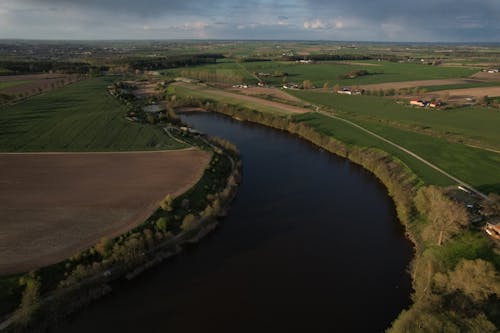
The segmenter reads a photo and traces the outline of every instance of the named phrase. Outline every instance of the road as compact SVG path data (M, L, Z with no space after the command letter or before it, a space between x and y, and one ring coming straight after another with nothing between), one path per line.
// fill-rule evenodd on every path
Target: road
M412 151L396 143L361 126L353 122L333 114L324 111L320 111L319 107L316 106L316 112L328 117L341 121L350 125L380 140L393 146L425 164L462 186L484 199L489 199L486 195L464 181L454 176ZM310 111L312 110L288 105L281 103L267 100L256 97L244 96L237 94L219 90L211 89L203 87L190 85L186 84L182 84L183 87L196 90L203 90L211 94L239 99L274 107L285 112L302 113L312 112Z
M411 156L432 168L454 181L460 185L468 189L483 198L488 199L486 195L473 187L467 183L452 175L410 150L369 130L359 125L348 120L334 115L323 111L315 111L325 116L341 121L359 129L360 130L389 144L395 147Z

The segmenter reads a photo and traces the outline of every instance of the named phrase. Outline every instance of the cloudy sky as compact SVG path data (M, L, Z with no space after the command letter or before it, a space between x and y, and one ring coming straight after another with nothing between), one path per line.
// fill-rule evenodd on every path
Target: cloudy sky
M500 0L273 0L228 1L224 0L64 0L0 0L0 38L51 39L260 39L394 41L500 42Z

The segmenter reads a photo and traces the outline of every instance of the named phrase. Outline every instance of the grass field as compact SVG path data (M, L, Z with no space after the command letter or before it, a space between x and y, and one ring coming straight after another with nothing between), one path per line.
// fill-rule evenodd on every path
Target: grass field
M331 94L302 91L294 91L294 95L315 103L323 104L341 111L343 117L350 119L376 133L409 149L455 176L484 192L500 192L500 154L470 147L460 143L451 143L444 139L400 128L393 127L378 120L386 119L399 123L404 123L414 126L429 127L430 125L444 133L451 131L468 135L477 139L487 140L498 144L500 140L496 126L500 119L500 111L484 108L458 109L450 112L421 110L395 104L392 100L375 97L342 96ZM345 142L361 146L379 148L395 156L404 162L427 184L450 185L455 183L435 170L398 149L340 121L315 113L293 116L313 126L323 133L333 136ZM181 94L195 97L215 99L230 104L244 106L264 112L269 111L257 102L246 105L236 98L230 100L205 92L195 92L187 88L182 88Z
M454 67L450 68L417 64L404 64L389 62L366 61L340 62L326 62L315 64L300 64L293 62L270 61L266 62L250 62L238 63L225 60L216 64L204 65L187 68L172 69L162 72L171 76L180 76L183 71L218 73L224 75L242 77L247 84L257 84L254 73L263 72L271 74L276 71L288 73L288 82L300 83L305 80L311 80L315 86L320 87L327 81L332 84L349 85L359 85L389 82L457 78L467 77L477 72L475 68ZM371 75L350 79L340 79L339 76L355 70L363 70L368 70ZM264 77L264 81L269 84L276 85L282 85L283 77Z
M251 74L253 73L248 72L246 68L240 64L235 62L221 61L219 63L207 65L197 66L186 68L181 68L171 69L161 72L164 74L171 76L184 76L185 71L188 73L203 72L220 75L222 79L223 78L227 78L229 83L231 82L230 78L233 77L236 79L231 83L240 83L245 82L255 84L259 81ZM241 78L241 80L235 78Z
M374 122L356 121L360 125L411 150L455 176L462 179L483 192L500 192L500 154L493 153L473 148L420 134L380 125ZM321 132L335 137L345 142L361 146L379 148L395 156L404 162L424 181L430 184L447 185L454 184L454 182L438 172L396 148L342 122L319 114L307 114L294 117L316 128Z
M0 92L3 89L11 87L25 84L33 82L31 81L12 81L10 82L0 82Z
M311 80L316 87L322 87L324 83L328 81L332 84L349 85L358 85L390 82L454 78L467 77L477 72L477 69L471 68L447 68L436 66L432 66L417 64L404 64L389 62L361 61L347 63L329 62L314 64L299 64L291 62L264 62L242 63L251 72L270 72L279 71L289 73L288 81L300 83L304 80ZM366 70L371 74L353 79L340 79L339 76L354 70L362 70ZM278 85L282 82L282 78L266 78L267 82Z
M492 148L500 148L500 132L497 127L500 122L500 110L491 108L475 107L459 108L445 111L416 108L405 105L396 104L395 100L370 96L349 96L330 93L323 93L307 91L290 91L293 95L312 103L326 106L347 115L386 120L417 127L422 130L428 130L437 131L445 135L463 136L480 142Z
M79 82L52 92L34 97L15 105L0 107L0 151L116 151L173 149L184 148L183 145L171 139L162 132L161 128L129 122L123 118L127 109L115 99L107 95L106 86L112 82L111 78L102 77Z

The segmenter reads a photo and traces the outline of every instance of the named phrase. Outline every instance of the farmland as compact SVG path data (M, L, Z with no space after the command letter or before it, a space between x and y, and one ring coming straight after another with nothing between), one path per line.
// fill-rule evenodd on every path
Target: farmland
M297 107L263 99L251 96L242 95L232 92L219 90L207 87L181 84L175 84L169 88L169 93L174 93L182 96L205 99L216 99L222 102L247 108L251 108L259 111L282 114L293 113L304 113L309 111L301 107Z
M362 96L345 96L305 91L294 91L294 95L316 104L324 105L352 119L357 123L392 141L397 142L445 170L487 193L500 191L500 154L470 147L461 143L449 142L445 139L449 131L462 136L467 135L471 138L498 148L500 141L496 127L500 114L497 110L475 108L445 112L430 112L397 105L391 100L376 97ZM451 185L453 182L438 172L386 143L377 140L345 123L317 114L308 113L296 117L324 133L337 138L344 142L361 146L378 148L388 152L402 160L423 180L428 184ZM197 89L185 86L183 90L175 92L183 96L192 96L200 98L216 98L221 94L212 93L197 95ZM407 129L417 126L421 130L433 126L443 137L431 136ZM241 105L238 101L222 100L228 104ZM409 128L394 125L393 123L405 123ZM254 104L259 102L259 98L254 98ZM432 116L436 116L439 121L433 121ZM381 123L379 119L384 119L389 122ZM262 104L268 101L260 99Z
M355 117L365 117L376 121L383 120L408 126L410 129L430 132L434 131L444 136L454 136L462 138L466 138L488 147L495 148L500 148L500 135L497 124L500 123L500 111L496 109L480 107L470 107L458 108L445 111L430 111L426 109L415 108L405 105L396 104L394 100L371 96L349 96L308 91L291 91L292 94L314 104L321 105L331 108L340 113Z
M96 78L79 82L46 94L37 96L17 104L0 108L0 151L105 151L160 150L184 148L184 146L165 135L160 128L144 124L132 123L123 118L127 108L106 93L106 86L112 82L112 78Z
M228 62L194 67L189 71L185 69L175 69L164 72L172 76L181 76L185 74L192 77L196 73L216 73L233 77L235 81L240 80L252 84L258 83L253 74L261 72L272 74L276 72L287 73L287 81L300 83L305 80L311 80L316 87L322 87L325 83L347 85L361 85L399 81L431 80L469 77L479 70L472 68L449 68L416 64L404 64L388 62L358 61L346 62L324 62L312 64L301 64L293 62L275 61L253 62L234 63ZM339 78L344 74L358 70L368 70L368 75L351 79L345 79ZM278 76L272 76L263 78L266 83L274 85L281 85L284 77Z
M396 142L404 147L413 151L419 155L455 176L469 183L473 186L486 193L495 192L500 192L500 155L498 154L454 143L450 143L444 140L387 126L381 125L375 122L359 121L357 123L390 140ZM422 163L390 146L372 138L336 120L317 114L308 114L297 118L322 132L349 143L367 147L375 147L388 152L397 157L404 162L423 180L428 184L451 185L453 182Z
M88 153L6 154L0 155L0 166L2 170L0 181L3 185L0 191L0 218L3 222L0 226L0 274L22 272L55 263L73 255L95 244L104 236L111 237L116 236L144 222L158 207L158 203L167 194L174 196L184 193L199 180L210 159L211 153L198 150L183 150L166 152Z

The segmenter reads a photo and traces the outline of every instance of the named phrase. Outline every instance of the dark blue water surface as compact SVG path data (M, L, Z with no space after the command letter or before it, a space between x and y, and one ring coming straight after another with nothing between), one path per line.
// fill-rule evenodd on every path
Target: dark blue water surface
M243 162L243 180L231 209L219 229L175 258L165 262L130 282L117 284L112 294L93 304L57 330L63 332L342 332L383 332L409 303L410 277L405 270L412 256L412 247L396 217L394 205L383 186L368 172L344 159L333 156L294 136L257 125L238 122L226 117L207 113L184 115L184 120L203 132L230 140L240 148Z

